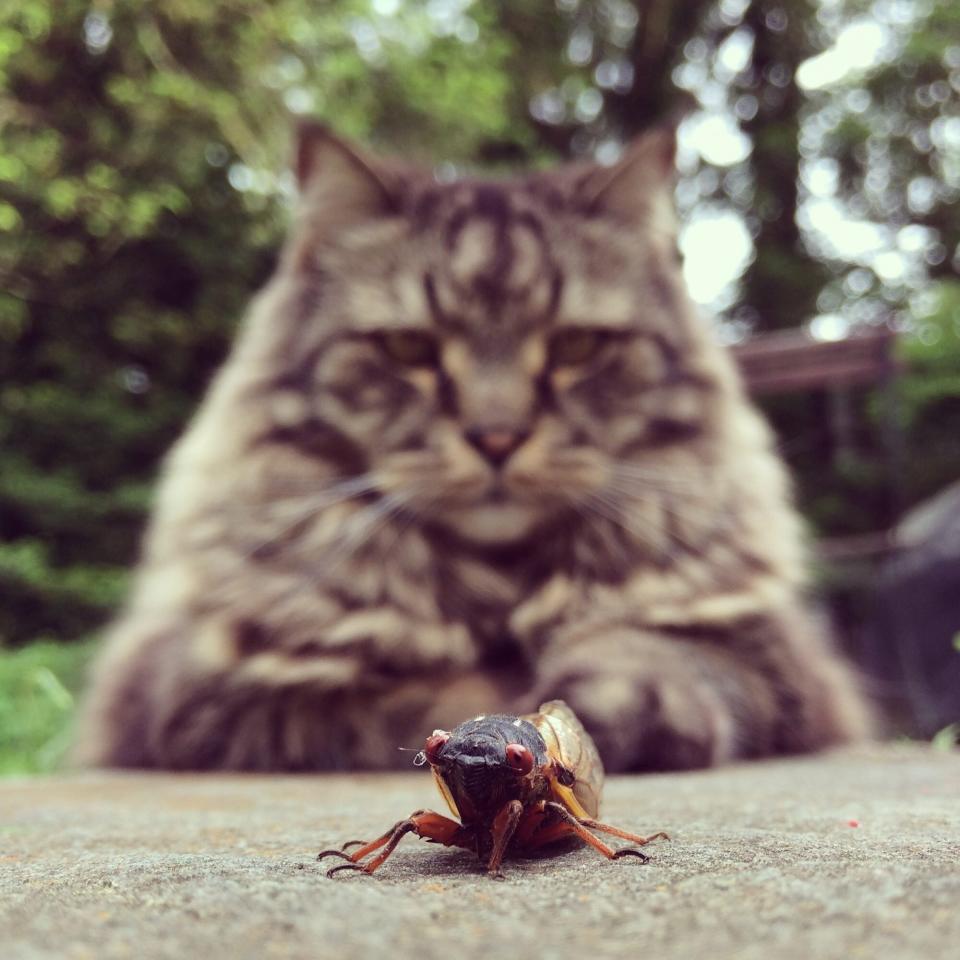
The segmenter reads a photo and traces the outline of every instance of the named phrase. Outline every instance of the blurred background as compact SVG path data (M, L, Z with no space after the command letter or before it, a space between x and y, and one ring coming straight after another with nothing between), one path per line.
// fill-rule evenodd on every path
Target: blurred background
M682 110L677 201L685 223L680 239L690 291L720 339L733 347L797 477L799 501L810 526L820 593L846 647L891 715L891 731L954 744L960 712L960 198L960 6L953 0L235 0L2 0L0 17L0 774L51 769L62 755L78 689L98 632L123 597L161 457L179 433L225 354L249 296L269 275L291 208L290 116L305 113L374 148L431 162L440 177L590 156L609 163L633 134Z

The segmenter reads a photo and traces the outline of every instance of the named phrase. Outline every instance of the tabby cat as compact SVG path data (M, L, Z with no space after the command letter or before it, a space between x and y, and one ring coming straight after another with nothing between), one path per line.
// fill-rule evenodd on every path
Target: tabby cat
M696 317L682 286L672 202L674 131L656 129L633 143L614 166L581 165L505 181L438 182L430 174L369 158L316 125L304 124L298 138L299 213L275 275L257 299L241 338L188 431L169 457L132 597L97 663L78 746L87 763L141 767L285 770L388 767L410 762L398 749L478 712L530 710L547 698L564 698L584 721L612 770L690 768L745 757L815 749L864 735L867 715L850 676L802 605L803 557L787 480L765 424L748 403L730 360Z

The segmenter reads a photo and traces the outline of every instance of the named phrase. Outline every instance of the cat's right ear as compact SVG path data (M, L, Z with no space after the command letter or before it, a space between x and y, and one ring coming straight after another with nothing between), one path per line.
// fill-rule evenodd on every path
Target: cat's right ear
M578 191L581 201L591 208L610 211L630 219L649 221L657 207L672 210L674 185L677 123L673 121L651 129L640 135L627 145L621 158L611 165L594 167L581 183ZM673 219L664 213L664 220Z
M318 221L329 225L344 226L374 218L389 212L394 208L394 196L388 172L376 161L370 159L315 121L301 120L297 127L293 167L301 199L316 215Z

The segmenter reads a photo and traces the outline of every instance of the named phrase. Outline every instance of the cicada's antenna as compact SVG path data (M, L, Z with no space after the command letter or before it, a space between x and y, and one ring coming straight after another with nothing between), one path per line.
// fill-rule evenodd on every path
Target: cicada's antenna
M423 765L427 762L426 753L422 750L416 750L416 748L398 747L396 748L400 751L407 752L415 752L416 754L413 760L413 765L419 767Z

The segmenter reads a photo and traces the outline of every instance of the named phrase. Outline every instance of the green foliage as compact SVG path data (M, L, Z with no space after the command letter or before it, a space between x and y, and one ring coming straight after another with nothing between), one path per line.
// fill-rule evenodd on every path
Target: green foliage
M951 752L956 749L960 743L960 723L950 724L939 731L934 735L931 741L933 749L943 752Z
M50 642L40 642L21 650L10 652L0 651L0 775L46 772L55 768L69 747L70 729L75 703L92 650L89 644L62 645Z
M957 478L957 466L960 462L960 281L946 278L930 287L916 306L917 324L915 334L903 342L903 355L908 372L899 386L902 426L906 446L904 467L908 498L911 502L930 496Z

